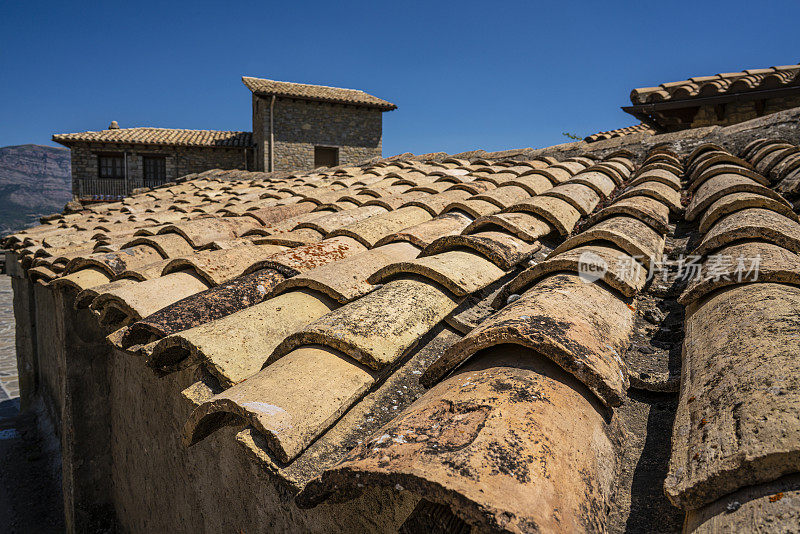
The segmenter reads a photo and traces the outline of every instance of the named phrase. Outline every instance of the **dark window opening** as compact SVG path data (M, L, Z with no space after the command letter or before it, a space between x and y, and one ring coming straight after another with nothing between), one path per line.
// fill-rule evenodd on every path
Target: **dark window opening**
M166 157L151 157L143 157L143 167L144 187L154 187L162 184L166 182Z
M339 165L339 150L335 147L322 147L318 146L314 148L314 167L333 167Z
M98 157L99 173L99 178L107 178L122 179L125 177L124 158L122 155L102 155Z

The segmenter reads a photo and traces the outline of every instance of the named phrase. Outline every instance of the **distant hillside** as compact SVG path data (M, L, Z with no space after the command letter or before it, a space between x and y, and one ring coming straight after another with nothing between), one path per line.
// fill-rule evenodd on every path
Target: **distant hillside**
M68 149L29 144L0 148L0 236L16 231L36 223L40 216L60 211L71 198L70 154Z

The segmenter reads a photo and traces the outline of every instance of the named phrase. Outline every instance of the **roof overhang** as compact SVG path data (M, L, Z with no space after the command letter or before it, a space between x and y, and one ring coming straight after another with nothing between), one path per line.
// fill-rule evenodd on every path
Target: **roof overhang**
M292 100L335 104L379 110L383 112L397 109L396 105L363 91L337 87L272 80L246 76L242 76L242 83L256 96L268 98L272 97ZM319 94L309 94L314 91Z
M253 94L260 97L272 97L289 100L293 100L315 102L362 108L366 108L379 110L383 112L392 111L398 108L393 103L391 106L359 102L352 102L340 100L316 97L310 96L290 95L279 93L263 91L252 91Z
M739 93L687 98L678 100L671 100L621 107L622 110L660 131L664 128L652 114L664 111L730 103L730 102L753 101L796 95L800 95L800 84L791 86L769 89L756 90Z
M245 145L224 145L202 144L169 143L165 142L158 143L154 142L147 142L128 140L116 140L62 139L57 138L59 134L56 134L51 137L52 141L71 149L76 146L99 145L119 147L137 147L162 148L212 149L247 150L253 149L257 146L253 143Z

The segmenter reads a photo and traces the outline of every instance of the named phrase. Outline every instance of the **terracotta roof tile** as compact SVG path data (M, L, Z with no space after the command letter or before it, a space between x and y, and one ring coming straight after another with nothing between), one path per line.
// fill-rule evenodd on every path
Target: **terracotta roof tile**
M357 105L376 108L385 111L395 110L397 106L391 103L359 90L278 81L244 76L241 81L255 94L308 100Z
M681 81L664 83L657 87L647 87L634 89L630 96L632 104L641 104L671 100L690 99L696 96L706 96L747 91L757 89L769 89L786 86L797 83L800 70L800 65L789 65L762 69L753 69L740 72L719 74L711 76L696 77Z
M533 238L532 243L526 242L527 236L514 235L504 230L482 228L476 230L468 226L461 235L449 235L443 236L431 243L422 253L427 256L439 254L454 250L465 249L471 250L485 257L505 271L509 271L528 258L541 247ZM543 231L548 232L552 230L548 225Z
M91 142L108 143L121 143L150 145L237 148L249 148L253 145L251 132L173 129L144 127L134 127L136 128L113 129L53 135L51 140L67 146L77 143Z
M512 531L551 530L583 531L587 525L602 524L601 513L611 498L613 479L609 474L617 464L612 444L602 431L602 416L572 387L572 383L554 366L526 359L525 351L509 346L478 365L466 368L450 379L434 387L410 408L352 451L344 461L307 486L297 500L302 507L317 505L332 494L357 494L362 486L402 487L421 495L433 502L446 503L466 524L483 526L487 529ZM587 435L598 436L587 447L572 448L567 443L584 442ZM530 469L510 468L521 463L540 467ZM566 495L581 495L580 505ZM525 392L536 392L534 398L525 399ZM555 459L568 459L569 468ZM438 421L439 425L431 428L431 421ZM558 521L552 514L558 509ZM567 426L557 421L571 421ZM601 465L609 469L597 471Z
M656 132L652 127L641 122L640 124L607 131L602 131L585 137L584 140L588 143L610 139L627 135L641 133L654 135Z
M49 338L73 366L90 357L107 381L102 403L111 406L115 483L126 484L140 476L192 481L203 502L228 503L238 514L203 509L203 528L236 520L245 530L262 528L265 508L278 529L291 530L344 514L351 523L325 523L333 530L407 530L434 518L461 529L613 531L648 521L646 530L678 530L684 511L668 506L662 491L663 474L646 466L670 464L666 494L687 513L687 524L746 525L742 508L757 525L788 520L778 499L773 509L750 504L798 490L791 482L800 445L792 414L796 327L800 225L792 205L800 194L796 145L761 135L735 156L722 146L679 138L648 151L653 138L629 153L600 150L592 157L532 158L530 150L401 157L345 168L290 175L217 171L74 214L53 217L4 241L17 288L38 287L17 303L35 302L40 321L80 321L79 337ZM763 271L759 280L706 276L682 284L671 269L663 279L656 269L694 253L705 270L714 267L714 255L759 256ZM159 481L147 496L166 503L151 520L168 530L174 521L194 521L174 497L180 488ZM51 293L65 299L63 310L48 312ZM739 507L730 511L730 498L744 493ZM218 478L220 461L227 467L225 483ZM21 362L30 354L19 336ZM677 413L672 440L663 439ZM274 484L286 484L293 491L275 493ZM648 483L633 484L633 473Z

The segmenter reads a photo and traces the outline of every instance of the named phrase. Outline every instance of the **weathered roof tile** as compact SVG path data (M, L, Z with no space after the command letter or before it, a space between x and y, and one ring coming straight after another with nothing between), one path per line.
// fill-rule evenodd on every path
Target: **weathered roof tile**
M660 260L664 244L664 238L649 226L640 220L626 216L615 216L601 221L585 231L566 240L551 253L551 257L570 249L584 244L602 241L611 242L635 258L649 269L651 264Z
M713 203L717 200L729 194L745 192L755 193L772 199L778 202L786 202L781 196L770 189L747 178L736 174L719 174L705 181L695 192L686 210L686 219L692 222Z
M132 345L153 341L165 336L222 318L244 308L254 305L266 299L272 288L283 280L284 276L274 270L264 269L243 276L239 276L221 284L172 302L168 305L132 324L122 340L122 347L127 348ZM139 288L143 293L146 288Z
M669 207L671 211L676 213L681 211L682 209L680 192L671 186L659 181L645 181L627 189L619 195L619 199L629 198L637 196L645 196L655 199Z
M100 325L115 330L149 315L181 299L208 288L207 283L201 278L193 273L177 272L166 276L159 277L133 284L126 284L109 291L100 294L92 301L91 308L100 313Z
M485 231L499 228L503 229L526 242L533 242L549 234L553 231L553 227L539 216L524 212L506 212L488 216L484 216L478 219L472 224L464 230L464 234L470 234L474 232Z
M457 299L446 290L428 280L410 279L397 279L389 282L375 291L330 313L288 337L273 353L274 360L301 345L320 344L340 351L363 364L377 371L383 370L397 362L399 358L416 345L420 338L456 307Z
M640 124L606 131L602 131L585 137L584 140L588 143L605 140L632 134L646 134L651 135L657 133L651 126L641 123Z
M288 463L296 457L375 382L372 374L328 347L306 346L295 349L265 369L219 394L195 409L185 426L185 443L190 444L197 442L219 426L232 419L231 415L254 426L266 439L270 449L283 464ZM220 418L219 414L227 414L227 419ZM212 422L205 422L204 418L211 418Z
M287 247L275 245L243 245L229 249L204 251L182 258L177 258L168 263L164 268L162 275L183 271L190 271L203 279L211 286L219 285L245 273L255 264L260 262L271 256L287 250Z
M53 135L52 140L66 146L70 146L76 143L89 143L93 142L108 143L123 143L147 145L169 145L230 148L248 148L253 146L252 136L251 132L173 129L144 127L113 129Z
M570 182L560 184L549 190L542 193L542 196L548 196L558 198L567 202L571 205L583 216L585 216L592 212L600 200L600 195L596 192L594 188L583 184L570 181Z
M585 383L598 397L611 406L619 405L624 397L628 382L627 372L621 356L626 349L633 326L633 312L622 299L596 284L586 283L574 274L555 274L540 281L523 295L488 319L451 348L429 368L422 378L425 384L431 385L482 349L502 344L518 344L532 349L531 358L542 357L550 359Z
M795 221L773 211L759 208L750 208L737 211L718 220L710 229L692 254L703 256L713 252L726 245L738 240L755 239L767 241L787 249L793 252L800 252L800 225Z
M800 285L800 255L768 242L753 241L737 242L722 248L715 252L716 257L706 258L700 275L690 280L686 289L679 299L680 304L687 305L722 287L754 281ZM758 263L757 267L753 265L757 258Z
M532 214L540 217L549 223L562 235L569 235L572 231L579 220L581 216L580 212L570 203L560 198L553 196L536 196L522 202L511 207L508 211L513 212L523 212ZM475 221L474 225L478 225L478 221Z
M244 76L241 80L254 94L317 101L357 105L376 108L385 111L396 109L396 105L361 91L357 90L315 85L286 82L249 77Z
M461 297L480 290L503 276L504 271L493 263L479 255L472 252L457 250L453 250L407 261L391 263L373 274L370 278L370 282L374 284L384 283L393 278L411 275L415 275L432 280L457 296Z
M800 69L800 65L772 67L766 69L753 69L735 73L718 74L713 76L697 77L682 81L662 83L660 87L649 87L633 89L630 96L632 103L639 104L684 99L689 99L696 96L705 96L753 90L759 88L771 88L785 86L794 82Z
M491 230L485 228L473 232L470 227L461 234L444 236L431 243L423 252L423 257L442 253L453 250L468 249L478 253L505 271L510 270L520 263L526 260L540 248L539 243L534 240L529 243L517 236L504 231ZM540 226L542 231L550 231L550 226Z
M46 219L44 225L8 239L10 272L36 280L34 298L55 290L74 295L81 321L98 322L98 332L118 329L107 336L115 355L101 360L112 377L126 376L124 390L111 383L110 404L124 398L131 421L156 421L129 442L112 424L122 455L139 460L138 448L153 452L156 465L170 455L170 478L187 480L187 465L210 492L218 489L201 467L232 447L245 447L231 483L261 489L245 459L297 490L319 475L296 500L302 507L350 499L367 486L366 503L375 500L407 531L423 523L432 505L457 528L612 530L648 514L677 527L681 515L659 503L659 478L647 466L665 463L668 445L640 448L671 423L674 408L668 393L655 400L637 391L676 389L681 345L689 354L676 432L686 411L691 432L672 439L673 475L666 487L675 501L708 524L744 524L738 515L726 523L719 508L746 483L755 488L783 488L775 478L798 470L791 460L796 443L776 429L792 429L783 396L794 289L800 288L798 217L792 210L800 167L795 146L763 136L735 157L722 146L744 146L741 135L729 143L713 130L720 143L699 145L701 134L670 134L644 143L669 142L649 151L636 144L609 154L611 142L586 157L534 157L540 150L465 153L463 162L443 154L398 156L361 165L294 174L212 170L119 202ZM646 276L690 253L687 244L699 246L701 268L714 270L712 254L760 257L759 279L704 275L689 282L680 300L688 305L688 320L674 299L682 284L665 276L645 285ZM196 407L184 431L187 444L210 439L190 453L173 446L175 414L152 409L156 406ZM580 142L544 152L574 154L587 146ZM720 310L726 320L712 320L720 295L731 295ZM758 521L772 512L742 504ZM646 493L629 479L634 471L648 483ZM692 221L681 215L681 201L691 201ZM260 243L272 240L292 246L291 250ZM153 470L150 461L136 461L137 469ZM716 81L693 80L696 91ZM36 314L49 314L43 300Z
M238 310L212 321L204 322L190 328L182 328L157 342L147 363L162 373L172 372L201 363L225 387L231 387L258 372L266 361L269 355L285 337L336 308L336 303L320 293L300 288ZM152 315L147 322L153 324ZM192 323L186 322L183 327Z
M667 205L653 198L646 196L637 195L626 198L622 198L614 201L614 203L593 214L588 220L589 224L594 225L603 220L620 215L629 216L638 219L647 224L659 234L667 234L669 231L669 209Z
M525 270L504 288L498 296L497 304L504 303L510 294L521 294L538 280L554 273L561 272L570 272L578 274L597 272L600 279L626 297L632 297L644 287L646 281L647 273L641 265L631 257L619 249L598 244L591 244L568 250L551 257ZM587 282L592 281L587 277Z
M381 240L399 231L432 220L430 212L413 203L390 212L381 214L346 226L331 233L330 236L345 236L353 238L368 248L373 247Z
M700 219L697 230L702 234L707 233L716 222L728 214L748 208L759 208L773 211L793 220L798 221L798 215L793 212L790 204L785 200L763 195L758 192L735 192L723 196L713 202L709 205Z
M350 302L372 291L379 282L373 280L374 275L387 266L399 262L412 261L420 252L420 247L404 241L398 241L379 246L356 255L344 258L328 265L324 265L289 278L274 288L273 295L300 288L306 288L320 292L341 303Z
M685 370L680 402L673 433L672 459L664 490L673 502L691 509L706 505L736 489L769 481L795 471L800 453L800 430L793 406L798 402L798 360L795 356L796 340L800 332L796 318L800 312L800 288L774 283L758 283L735 286L714 294L698 308L690 311L686 326Z
M329 498L350 499L360 494L365 486L401 487L452 509L459 517L475 527L516 532L602 530L613 487L613 473L618 460L611 441L605 436L603 418L581 394L570 376L509 346L432 388L409 409L376 432L340 464L309 484L296 500L301 507L313 506Z
M399 231L389 235L377 241L375 245L378 246L394 242L407 242L424 249L436 239L446 235L456 235L460 233L468 226L471 221L465 214L448 210L448 212L440 215L433 219L414 225L408 226Z

